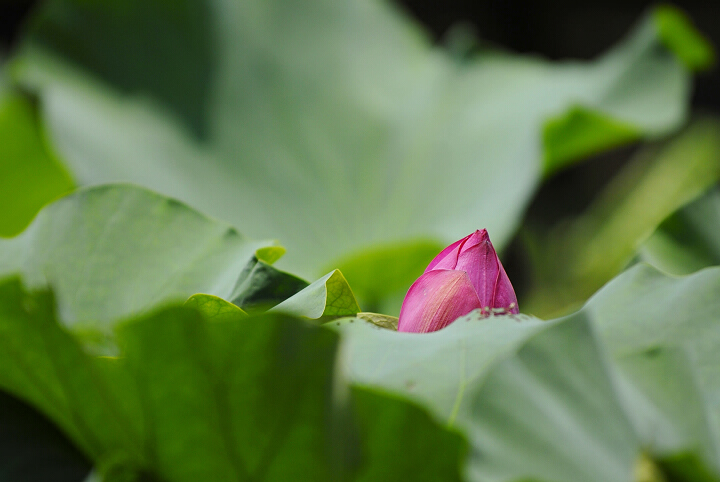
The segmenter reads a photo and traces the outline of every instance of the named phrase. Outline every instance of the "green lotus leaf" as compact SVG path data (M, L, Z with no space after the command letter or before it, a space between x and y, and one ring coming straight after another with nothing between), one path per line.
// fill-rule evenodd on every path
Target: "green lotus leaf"
M282 267L309 279L340 266L337 260L382 246L429 241L445 245L485 226L499 249L507 243L544 172L543 125L580 107L627 129L605 129L600 141L579 128L565 131L577 137L572 157L628 140L628 128L641 137L656 137L674 130L684 121L692 76L677 56L685 42L673 42L669 52L651 13L627 39L592 62L553 62L489 51L463 61L432 45L416 26L387 2L354 0L340 4L317 0L295 5L280 0L167 2L162 0L101 1L53 0L39 9L12 63L13 79L39 95L43 119L51 141L81 185L128 180L173 197L240 228L256 239L281 238L289 250ZM374 295L372 286L357 282L359 293ZM155 32L163 32L163 42L157 42ZM400 256L396 259L401 267L409 263Z
M324 317L333 317L352 316L361 311L350 287L342 274L339 270L334 270L311 284L301 291L271 309L272 311L300 316L312 319L320 319Z
M90 480L163 480L176 482L206 480L279 480L356 481L396 480L401 477L424 481L460 481L466 446L461 436L436 424L424 410L405 401L367 388L349 387L335 369L338 336L331 331L278 313L259 317L206 318L199 310L172 306L119 325L120 358L96 358L86 353L77 341L55 320L53 297L47 292L28 293L16 279L0 281L0 389L21 397L55 422L96 466Z
M61 319L77 329L107 327L119 319L144 311L172 300L183 301L195 293L205 293L225 298L230 295L237 278L257 249L273 243L249 240L226 224L210 219L176 201L140 188L126 185L109 185L80 191L57 201L43 209L27 230L14 238L0 241L0 274L21 273L29 285L35 287L51 284L55 288Z
M205 294L195 294L189 298L184 304L185 307L196 309L201 312L206 319L217 321L221 321L227 319L231 320L237 317L247 316L247 313L235 305L216 296Z
M438 420L467 432L471 446L470 480L639 481L639 473L653 472L664 478L647 480L719 480L720 460L717 442L720 429L720 384L718 350L720 327L716 322L720 314L720 268L710 268L684 278L668 277L646 265L637 265L608 284L578 312L570 316L546 322L523 316L497 316L485 318L474 312L435 333L411 334L382 330L356 317L329 324L343 334L345 365L352 380L405 395L429 407Z
M240 274L229 298L234 304L251 313L263 312L284 301L307 287L309 283L295 276L275 268L266 262L259 259L257 255L251 259Z

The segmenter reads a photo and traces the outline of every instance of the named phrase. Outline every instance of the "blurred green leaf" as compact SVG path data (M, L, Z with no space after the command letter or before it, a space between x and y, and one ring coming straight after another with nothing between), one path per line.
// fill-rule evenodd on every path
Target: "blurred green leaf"
M284 265L301 276L314 277L346 255L393 243L411 243L428 239L444 245L485 226L499 248L507 242L542 175L542 125L579 105L652 137L674 130L684 121L691 78L678 59L663 49L651 14L628 39L594 62L551 63L536 58L485 53L463 62L430 45L416 27L385 2L313 0L297 4L276 0L242 2L207 0L209 16L183 14L184 23L173 22L174 9L163 0L135 0L119 3L53 0L41 11L13 64L15 79L39 94L49 135L79 181L85 185L125 179L149 187L239 226L256 238L281 237L290 251ZM201 95L192 87L184 87L188 97L201 98L207 134L200 140L188 132L193 124L173 114L185 110L176 98L157 93L153 71L177 72L177 59L181 57L185 74L204 78L208 63L197 61L198 46L186 57L184 48L195 40L208 21L213 34L211 80ZM151 45L148 32L162 31L177 24L177 52L165 52L168 47L132 48L137 43ZM169 74L161 73L157 85L170 85ZM363 296L375 296L370 287L361 283ZM402 252L393 262L408 266ZM134 21L139 13L153 15Z
M353 293L342 273L338 270L334 270L311 284L301 291L274 307L272 311L315 319L324 317L352 316L361 311Z
M704 70L712 67L715 61L715 55L712 45L701 33L696 30L691 21L683 11L671 5L661 5L654 11L654 18L661 42L671 51L691 70Z
M190 311L174 309L162 312L150 318L123 326L120 336L123 341L128 367L144 399L144 418L151 420L152 442L156 454L155 469L161 477L174 482L208 480L291 480L303 477L307 480L331 480L327 456L331 441L325 429L326 415L332 412L331 381L336 340L332 333L307 326L292 319L276 316L245 323L205 323Z
M660 461L666 460L671 474L674 460L676 473L693 472L681 468L692 469L697 473L710 470L717 481L720 473L720 453L718 442L720 431L720 374L717 369L720 364L720 354L717 349L720 339L720 331L717 320L720 315L720 304L717 294L720 289L720 270L713 268L682 278L669 277L646 265L638 265L611 282L590 300L584 310L592 318L600 336L620 370L618 384L626 410L644 444ZM704 480L700 478L685 477L676 480Z
M51 153L40 130L39 122L29 102L20 94L0 92L0 169L3 173L0 177L0 204L3 208L0 212L0 236L12 236L23 230L37 213L41 207L73 188L73 182Z
M465 440L453 432L438 430L436 424L426 412L395 396L375 393L371 390L354 388L353 393L358 420L366 441L365 447L367 463L356 479L363 482L411 480L421 482L432 482L442 480L459 482L465 479L458 455L464 456L467 450Z
M334 367L338 336L330 331L280 314L207 320L197 310L173 306L120 326L121 358L94 358L84 353L76 341L54 319L52 297L47 293L26 293L16 278L0 283L0 360L4 360L0 375L0 388L23 397L55 421L91 457L103 480L163 480L175 482L206 480L395 480L406 476L413 480L459 481L466 446L461 436L439 427L422 409L364 388L349 391Z
M378 329L356 318L340 321L345 365L352 380L404 394L428 406L437 418L466 431L471 443L471 480L638 481L633 475L646 453L660 478L649 479L671 481L718 480L720 469L718 438L720 431L720 384L719 365L720 326L716 322L720 314L720 268L709 269L686 278L668 277L642 264L618 277L592 298L580 312L563 319L545 322L522 316L498 316L484 319L473 313L432 334L407 334Z
M248 240L227 225L208 218L176 201L139 188L125 185L111 185L79 191L46 207L27 230L15 238L0 241L0 273L21 273L30 286L43 286L49 283L56 289L60 318L77 329L106 327L121 318L144 311L171 300L183 301L194 293L207 293L222 297L228 297L239 274L257 249L271 243Z
M141 461L141 442L144 432L143 421L130 402L134 393L129 385L122 385L126 402L122 403L115 399L113 388L116 378L100 365L108 360L88 358L76 340L54 321L54 298L48 293L26 293L16 278L0 282L0 358L2 365L0 372L0 388L30 403L57 424L87 457L96 460L106 453L123 452Z
M720 123L711 117L695 121L680 135L665 145L649 147L641 151L610 183L581 217L541 233L528 232L531 257L535 276L530 294L519 302L524 311L544 316L565 312L582 304L595 291L625 268L632 259L640 245L647 239L669 214L701 195L720 178Z
M564 167L573 161L637 140L641 137L642 132L631 124L615 120L604 114L579 106L569 110L560 117L552 118L545 123L543 134L544 158L544 171L546 176Z
M693 272L706 267L720 264L720 189L716 187L703 196L669 216L645 242L638 250L638 256L640 260L645 261L666 272L677 275L689 274Z
M716 482L720 480L719 476L711 471L693 454L681 454L659 460L659 464L668 481L673 482Z

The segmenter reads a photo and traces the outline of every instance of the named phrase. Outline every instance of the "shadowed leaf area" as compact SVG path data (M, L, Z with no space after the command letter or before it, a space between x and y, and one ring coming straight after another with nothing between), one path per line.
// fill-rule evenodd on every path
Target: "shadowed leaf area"
M86 458L51 421L32 407L4 391L0 391L0 480L18 482L81 482L90 471L92 465Z
M27 293L16 278L0 282L0 358L12 361L0 375L0 387L25 399L61 427L64 433L91 459L103 476L150 474L163 481L234 480L395 480L401 474L416 480L458 480L466 447L462 437L437 425L425 411L402 400L366 389L349 388L335 372L337 336L331 331L285 315L240 316L205 319L199 312L187 307L171 307L119 325L120 358L89 356L54 318L52 297L47 293ZM415 446L413 453L404 452L404 446ZM435 445L436 439L444 442L441 451ZM402 450L404 462L397 462Z

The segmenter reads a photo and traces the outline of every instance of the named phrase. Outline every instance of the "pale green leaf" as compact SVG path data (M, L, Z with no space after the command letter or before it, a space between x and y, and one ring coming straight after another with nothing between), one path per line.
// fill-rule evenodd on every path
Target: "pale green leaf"
M274 307L272 311L306 317L312 319L318 319L324 317L352 316L361 311L350 287L342 274L339 270L334 270L311 284L301 291Z
M346 255L389 244L431 240L442 246L485 226L499 248L506 244L542 176L542 125L579 105L637 130L639 135L653 137L672 131L684 121L691 74L661 44L652 14L645 19L630 37L596 61L552 63L537 58L486 53L462 62L430 44L412 23L386 2L311 0L298 4L277 0L187 2L174 7L161 0L89 3L78 0L54 0L41 10L13 64L15 79L39 93L48 134L79 182L87 185L120 180L135 182L171 196L242 228L255 238L281 238L290 252L284 266L303 276L314 277ZM212 63L196 59L208 43L193 44L210 25ZM198 110L187 106L188 99L202 100L200 125L207 127L201 138L193 135ZM147 42L147 32L169 30L168 43ZM194 75L213 80L186 86L187 98L175 94ZM361 285L361 291L372 304L370 286ZM168 93L157 90L161 80L173 88ZM150 11L149 26L135 20ZM177 86L168 77L181 76ZM616 142L604 137L603 146Z
M720 316L720 302L717 294L720 289L720 270L716 268L706 269L691 276L679 278L669 277L646 265L638 265L611 282L590 300L584 309L594 321L600 336L620 368L624 382L620 385L628 412L647 447L659 456L668 457L673 454L691 453L716 475L720 473L720 394L720 352L716 349L720 342L720 332L717 321Z
M80 191L57 201L44 209L25 232L14 238L0 241L0 273L21 273L28 284L34 287L50 284L55 288L60 316L67 323L78 328L107 326L120 318L144 311L171 300L184 301L194 293L207 293L225 298L229 296L238 276L257 249L271 243L248 240L228 225L208 218L174 200L129 185L109 185Z
M582 481L629 481L639 445L614 393L603 359L586 318L580 316L550 323L522 316L498 316L483 318L476 312L462 318L440 331L428 334L399 333L375 328L359 319L342 321L339 329L343 335L346 365L352 379L398 392L427 404L438 419L467 433L471 445L470 480L486 481L549 480L561 482Z

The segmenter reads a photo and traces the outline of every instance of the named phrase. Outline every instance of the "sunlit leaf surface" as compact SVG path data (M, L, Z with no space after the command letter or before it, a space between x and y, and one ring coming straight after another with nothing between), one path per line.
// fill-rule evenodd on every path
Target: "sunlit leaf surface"
M61 318L70 325L107 325L123 317L143 311L170 300L183 301L196 292L228 297L242 269L254 255L255 250L272 243L248 240L228 225L208 218L176 201L139 188L125 185L114 185L83 190L62 199L45 208L26 231L14 238L0 241L0 274L20 273L31 286L42 286L48 283L55 289Z
M552 62L490 51L463 62L430 45L419 29L385 2L312 0L298 4L275 0L240 2L221 0L172 3L143 0L89 3L78 0L53 0L39 12L12 67L16 79L39 93L49 136L79 182L87 185L125 179L174 197L234 225L255 238L281 238L289 251L283 267L312 279L339 258L378 246L430 240L444 245L484 226L500 248L506 243L543 174L543 123L581 105L640 136L654 137L675 129L684 119L691 74L662 44L655 15L650 14L626 40L593 62ZM570 129L581 137L569 155L588 153L581 147L588 130ZM614 132L607 131L601 145L615 145ZM359 292L372 294L372 288L358 282ZM569 163L567 151L556 162Z
M480 481L545 480L561 481L596 480L638 481L633 475L644 454L649 452L654 468L674 480L716 480L720 471L717 440L720 433L720 384L718 350L720 327L716 322L720 314L720 269L710 269L686 278L670 278L643 264L623 274L594 296L580 312L562 319L545 322L521 316L498 316L483 320L473 313L432 334L404 334L381 329L359 319L343 320L338 328L345 340L345 362L352 379L401 393L428 405L439 420L467 431L471 444L470 478Z

